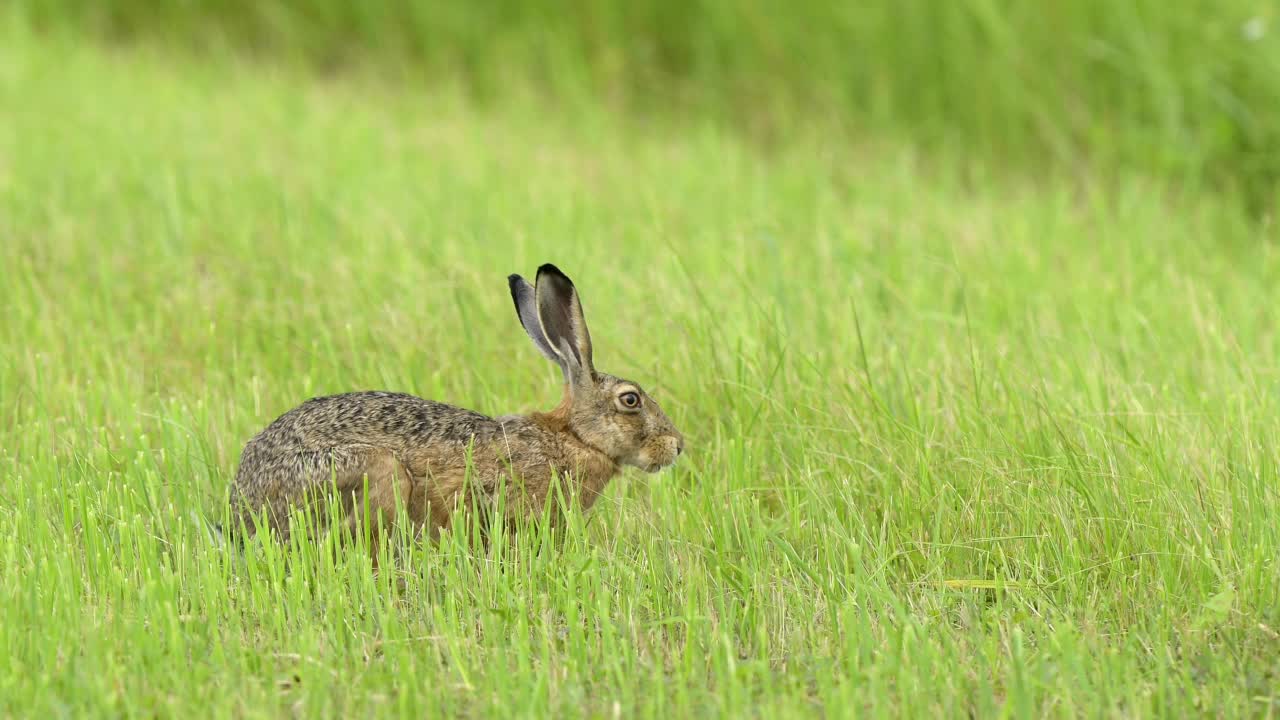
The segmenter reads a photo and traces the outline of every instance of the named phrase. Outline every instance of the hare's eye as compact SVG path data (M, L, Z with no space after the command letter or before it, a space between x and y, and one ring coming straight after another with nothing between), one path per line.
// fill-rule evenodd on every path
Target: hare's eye
M640 404L640 398L638 394L634 392L625 392L618 397L623 406L629 409L637 408Z

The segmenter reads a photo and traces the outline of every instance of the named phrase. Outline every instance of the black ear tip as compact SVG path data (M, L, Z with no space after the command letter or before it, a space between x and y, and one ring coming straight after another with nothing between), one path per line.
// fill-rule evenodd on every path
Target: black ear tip
M508 284L513 296L525 288L532 288L532 286L526 281L524 277L518 274L512 274L508 276Z
M543 263L538 269L538 276L549 275L558 277L572 284L572 281L555 265L551 263Z
M519 300L522 289L527 286L527 282L518 274L512 274L508 276L508 283L511 296L518 310L520 302Z

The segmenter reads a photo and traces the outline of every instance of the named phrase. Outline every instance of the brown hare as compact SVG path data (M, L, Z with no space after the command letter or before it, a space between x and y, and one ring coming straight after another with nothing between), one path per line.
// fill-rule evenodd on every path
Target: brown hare
M402 393L367 391L313 398L282 415L246 443L230 493L233 528L253 535L264 524L280 538L290 536L290 511L307 508L314 522L336 508L351 533L361 526L362 517L375 520L371 528L388 528L402 506L416 536L425 532L433 540L452 525L456 510L483 509L501 485L507 487L507 519L540 516L556 479L562 477L561 489L583 510L589 509L623 465L653 473L674 463L684 448L684 438L658 405L637 383L596 371L581 301L572 281L552 264L539 267L534 286L514 273L507 279L519 320L538 350L561 368L564 380L564 397L554 411L495 417Z

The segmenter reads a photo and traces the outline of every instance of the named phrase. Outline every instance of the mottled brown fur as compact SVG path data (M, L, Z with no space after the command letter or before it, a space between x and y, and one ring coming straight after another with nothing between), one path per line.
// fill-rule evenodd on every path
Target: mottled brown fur
M571 282L552 265L539 268L537 289L515 275L508 279L519 317L538 349L560 366L566 378L563 401L550 412L494 417L402 393L367 391L313 398L282 415L247 443L230 494L236 521L251 533L258 529L257 515L265 515L266 526L285 538L292 532L289 511L309 507L317 518L337 499L347 530L354 532L368 516L373 533L389 526L402 508L416 532L434 538L453 525L456 511L488 505L501 484L506 486L507 520L541 516L556 476L564 478L571 502L585 512L625 465L652 472L672 464L683 449L683 438L658 405L634 383L595 371L580 302ZM322 521L311 530L324 530Z

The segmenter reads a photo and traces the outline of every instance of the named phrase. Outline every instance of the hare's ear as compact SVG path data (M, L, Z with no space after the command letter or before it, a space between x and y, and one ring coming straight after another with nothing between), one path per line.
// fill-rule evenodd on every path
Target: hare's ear
M544 264L539 268L536 281L535 298L539 317L544 336L564 360L567 378L575 380L592 380L595 375L593 363L591 342L579 296L571 280L552 264Z
M512 298L521 324L539 351L546 357L557 364L565 375L566 382L569 378L569 372L564 360L548 340L542 329L535 298L535 288L518 274L511 274L508 279Z

